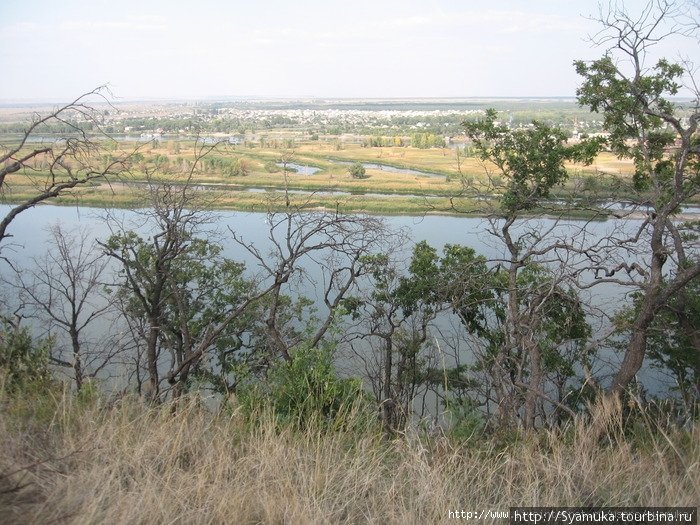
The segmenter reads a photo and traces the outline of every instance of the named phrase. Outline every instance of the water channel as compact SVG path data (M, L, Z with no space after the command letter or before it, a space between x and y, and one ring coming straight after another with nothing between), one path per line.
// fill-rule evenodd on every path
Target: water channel
M408 168L401 168L383 164L362 162L362 165L367 169L373 169L385 171L390 173L394 173L410 175L422 177L445 178L446 175L421 171ZM334 164L347 165L351 165L355 162L345 161L331 160Z

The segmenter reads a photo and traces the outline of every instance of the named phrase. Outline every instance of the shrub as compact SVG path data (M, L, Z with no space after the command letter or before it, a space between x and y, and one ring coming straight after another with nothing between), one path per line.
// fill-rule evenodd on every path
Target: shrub
M271 173L276 173L282 170L280 168L274 161L268 161L264 164L264 168L266 172Z
M45 340L35 343L27 328L14 326L5 320L0 327L0 369L5 381L5 388L9 391L15 391L51 381L51 377L49 369L49 353L51 345L51 340Z
M333 366L331 352L327 349L301 347L295 352L292 362L281 361L272 366L266 381L247 385L242 389L240 397L244 411L249 416L271 408L279 421L303 428L316 422L333 427L343 424L346 417L358 404L364 403L364 394L361 381L355 378L339 378Z
M448 404L451 422L450 429L450 436L459 441L464 441L482 437L485 426L485 421L483 413L467 399L453 399Z
M368 178L365 168L363 164L359 162L354 162L348 169L349 174L354 178L359 179L363 179Z

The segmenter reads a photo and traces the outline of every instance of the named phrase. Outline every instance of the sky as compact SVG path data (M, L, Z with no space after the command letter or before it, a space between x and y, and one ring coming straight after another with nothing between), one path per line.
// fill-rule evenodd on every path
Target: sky
M603 53L586 39L599 27L587 17L597 12L596 0L295 0L192 0L185 2L177 0L0 0L0 101L60 101L69 99L106 83L118 99L194 99L232 97L271 98L373 98L573 96L579 82L571 63L576 59L594 59ZM697 42L691 42L685 53L695 54L700 64ZM626 0L630 11L646 3L641 0Z

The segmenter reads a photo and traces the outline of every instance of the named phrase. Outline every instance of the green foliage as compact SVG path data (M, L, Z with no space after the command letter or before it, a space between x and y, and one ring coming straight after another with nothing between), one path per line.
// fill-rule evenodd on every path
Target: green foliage
M277 363L277 343L271 339L269 329L264 321L268 315L272 300L272 296L264 296L244 310L238 318L233 322L211 350L211 358L208 366L203 365L197 368L196 377L219 394L226 395L236 391L239 385L256 380L264 380L272 367ZM304 326L308 331L314 322L312 301L304 296L294 300L287 295L280 295L276 300L275 308L278 328L287 340L301 340L305 337Z
M632 159L636 165L633 180L635 189L640 192L656 191L659 199L655 204L659 207L669 201L675 192L696 192L700 182L700 172L692 167L698 160L698 155L688 155L678 161L670 148L674 145L678 129L669 129L669 124L679 123L676 104L669 99L678 94L685 68L661 58L654 67L638 75L627 76L620 73L619 67L611 56L606 56L591 63L580 61L575 62L576 71L585 80L577 92L579 104L589 106L592 111L603 113L604 127L609 133L608 143L611 150L620 156ZM687 169L683 188L675 187L674 177L676 168L684 163Z
M111 250L122 254L123 274L140 289L147 300L151 295L151 288L156 286L158 278L162 279L163 295L163 306L173 308L182 307L182 300L186 300L191 319L198 318L201 331L216 313L236 303L238 298L248 290L250 284L242 278L244 264L221 257L222 246L204 239L187 237L183 240L181 248L176 254L164 254L157 241L152 242L131 231L110 237L105 246Z
M204 171L230 177L247 176L250 172L249 162L244 159L236 157L212 156L208 156L201 160Z
M192 236L185 223L170 222L170 227L163 226L163 232L146 239L131 231L112 236L104 245L112 255L118 258L121 264L120 272L124 278L124 285L117 290L123 297L127 315L150 327L157 324L155 355L172 355L176 366L191 359L193 376L207 377L198 357L192 357L211 329L224 321L230 312L242 303L252 291L254 284L243 276L244 265L221 256L222 247L210 241ZM226 325L208 347L199 350L207 354L213 353L221 359L231 359L242 347L242 333L253 328L256 319L250 308ZM190 367L186 367L178 379L184 380L181 386L187 389ZM227 368L220 361L219 369Z
M432 368L424 351L430 343L428 327L439 311L451 310L460 320L469 333L489 337L487 317L494 307L489 274L484 256L478 256L472 248L456 245L445 245L442 257L427 242L422 241L415 246L407 275L397 275L398 271L390 265L387 254L364 258L373 278L374 289L368 306L353 298L348 300L344 306L354 319L361 317L362 308L366 307L364 317L371 318L373 334L382 338L384 351L391 352L393 370L389 379L385 370L384 382L390 381L393 400L408 408L417 389L421 384L437 391L449 391L451 397L466 402L469 391L475 386L470 380L466 367ZM391 423L400 427L401 418Z
M477 336L482 342L484 351L471 370L456 368L444 370L424 370L425 377L420 380L441 389L447 381L447 388L458 402L468 402L475 386L470 376L470 371L488 373L498 356L511 351L503 348L506 308L509 298L508 273L502 269L489 270L485 258L468 247L446 244L441 258L435 249L424 241L416 244L409 268L409 274L400 278L400 285L393 293L407 316L417 309L451 310L459 319L467 333ZM543 371L563 388L569 379L576 376L577 365L591 357L585 353L591 332L582 303L573 289L567 289L555 283L545 267L529 264L518 273L517 288L521 308L538 313L531 317L529 328L535 335L541 352Z
M584 83L577 91L579 104L589 106L592 111L604 114L604 128L610 131L609 143L613 150L625 156L635 156L635 147L626 141L630 138L638 138L640 129L658 129L663 121L657 116L647 112L649 101L653 101L660 111L667 114L673 114L674 104L665 98L664 95L675 96L681 86L678 81L684 72L682 66L670 63L662 58L649 74L630 79L620 75L618 67L611 56L606 56L589 64L583 61L575 61L576 72L584 78ZM662 145L660 140L657 145Z
M554 350L557 346L566 341L575 341L582 346L591 334L591 329L587 322L585 312L577 293L574 289L566 289L552 281L552 277L545 267L537 265L530 264L518 275L518 285L525 301L538 306L541 320L541 330L540 345L545 351L549 349Z
M404 147L405 145L404 140L400 137L396 136L392 137L388 137L377 135L375 136L367 137L363 139L362 147Z
M0 369L5 379L5 389L11 392L39 387L50 382L51 378L49 367L49 354L52 342L48 340L35 342L27 328L12 326L8 321L3 321L0 330Z
M169 157L165 155L164 155L159 154L155 155L153 159L153 163L157 169L166 169L168 166L170 161Z
M600 146L600 141L585 141L573 146L566 146L567 135L563 130L534 121L531 127L523 130L513 130L497 121L497 111L488 109L485 118L478 121L464 123L465 130L481 159L494 163L505 178L505 190L501 198L501 205L508 214L516 214L521 211L527 211L537 206L540 200L548 198L552 188L565 182L569 175L563 163L568 160L591 163Z
M640 283L634 309L626 313L627 332L631 327L635 333L627 341L624 358L612 384L613 390L619 392L632 383L651 347L660 351L655 356L663 361L665 355L681 383L685 382L683 368L677 360L684 352L668 347L663 338L654 343L652 328L671 340L675 339L665 323L676 321L679 325L688 310L685 299L689 279L698 278L700 267L693 235L686 234L694 228L676 224L672 216L680 211L682 204L700 193L700 150L693 145L698 143L697 123L700 116L696 99L687 104L675 98L683 85L693 84L693 66L687 61L674 63L662 58L651 67L646 66L648 48L673 35L695 36L697 25L688 32L673 24L679 4L649 2L642 16L629 17L623 7L610 6L611 15L604 26L614 44L610 46L604 57L589 63L580 60L575 63L577 73L583 77L583 83L577 92L579 103L602 115L604 128L609 134L608 147L620 157L633 160L635 168L633 183L638 196L634 200L648 209L643 240L635 239L635 257L651 270ZM696 357L700 344L694 327L691 331ZM673 302L674 315L663 313Z
M454 439L461 441L465 441L482 438L486 426L486 422L483 414L473 402L466 398L451 399L447 404L450 417L449 435Z
M564 387L570 379L577 377L577 365L589 362L593 349L587 347L587 343L592 333L584 307L576 291L571 288L565 288L554 281L551 275L544 266L529 264L518 276L518 286L521 299L529 308L538 310L538 315L534 318L530 327L537 335L537 339L541 354L543 371L551 377L553 382ZM583 401L578 388L569 388L562 394L574 404Z
M223 172L226 175L237 177L242 176L248 176L250 172L249 162L244 159L238 158L228 169Z
M686 289L672 297L667 305L658 312L650 328L647 343L647 350L652 366L662 369L671 374L675 384L672 388L678 393L687 410L692 412L700 410L700 361L697 350L698 330L700 323L700 278L694 278ZM644 298L640 292L633 295L633 306L622 309L615 318L619 334L624 336L623 341L627 337Z
M269 161L265 162L264 167L265 171L269 173L277 173L281 171L281 168L277 165L275 161Z
M349 166L348 171L352 178L359 179L363 179L368 178L364 165L360 162L356 162Z
M435 148L433 147L441 148L445 148L445 142L443 137L436 135L432 133L415 133L411 135L411 146L422 149Z
M100 384L97 380L91 379L83 382L80 390L76 392L75 399L76 403L80 406L89 407L97 406L102 399L104 393L101 388Z
M406 313L411 313L421 301L436 309L446 305L454 311L469 331L483 334L485 323L484 309L493 298L489 283L491 274L488 270L485 257L476 254L473 248L457 245L445 245L443 252L443 256L439 258L435 249L425 241L421 241L415 246L409 269L409 276L402 277L396 293L400 303Z
M249 415L258 413L266 408L271 408L281 423L288 424L303 428L315 422L334 428L344 425L344 419L356 404L364 398L361 381L355 378L347 379L339 378L333 366L331 349L325 348L311 348L303 346L295 350L292 361L279 361L271 368L265 381L256 381L243 386L240 391L240 399L245 412Z

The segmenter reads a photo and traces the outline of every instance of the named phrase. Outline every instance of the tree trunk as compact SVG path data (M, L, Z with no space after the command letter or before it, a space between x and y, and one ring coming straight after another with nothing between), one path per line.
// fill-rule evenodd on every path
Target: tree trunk
M659 215L654 222L651 240L652 257L649 281L644 288L644 294L641 306L632 327L632 335L620 367L611 384L610 392L614 395L619 395L627 388L641 368L645 356L649 329L663 300L661 296L661 285L663 281L662 269L667 256L664 252L665 248L662 239L666 218Z
M150 317L149 320L149 331L147 341L147 348L146 352L147 362L147 366L149 374L149 386L147 396L151 401L159 401L159 379L157 357L157 347L159 324L159 319Z
M530 340L527 350L530 362L530 375L529 388L526 395L524 408L525 412L524 422L525 428L531 430L535 428L535 424L537 409L537 403L542 381L542 374L540 350L536 342Z
M382 397L382 424L385 436L388 437L393 434L394 428L393 424L395 407L395 403L392 397L391 383L392 381L393 356L392 355L393 349L391 336L384 338L385 344L384 379Z
M70 333L73 355L73 362L74 376L76 384L76 388L78 392L81 390L83 383L83 373L80 352L80 345L77 331L71 328Z

